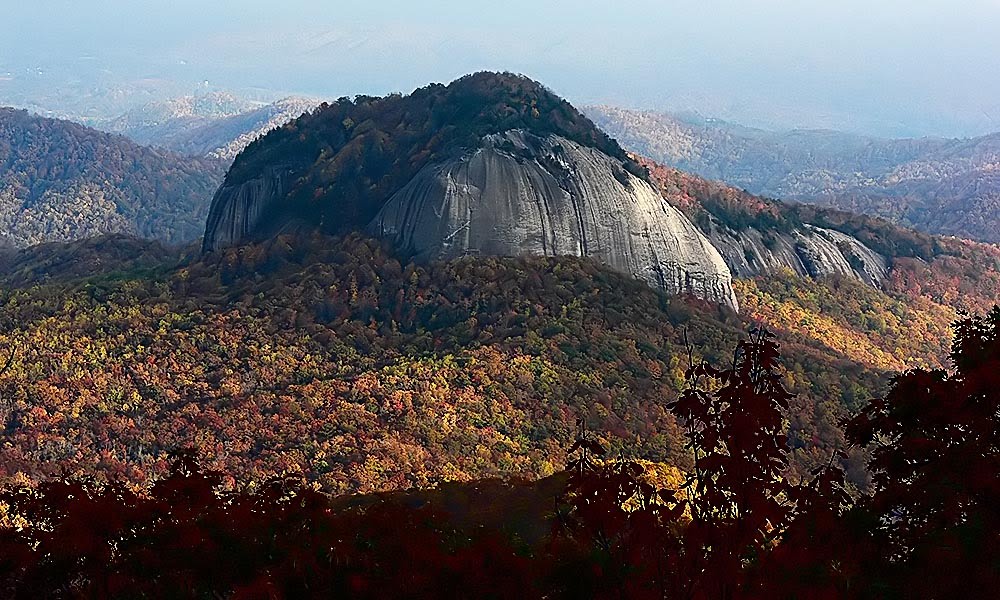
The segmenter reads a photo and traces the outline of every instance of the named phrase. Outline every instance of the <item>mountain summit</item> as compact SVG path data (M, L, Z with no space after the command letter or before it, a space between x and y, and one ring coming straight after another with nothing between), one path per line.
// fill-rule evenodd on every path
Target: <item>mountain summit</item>
M642 170L630 160L623 149L568 103L528 78L509 74L479 73L461 78L449 85L433 84L404 96L342 98L331 105L325 104L254 143L237 157L226 179L223 192L261 179L267 173L282 180L281 190L262 218L235 231L233 241L266 238L297 220L320 225L327 231L336 232L365 227L389 197L429 164L449 160L481 146L486 136L519 129L541 136L555 134L604 152L640 175ZM215 249L214 237L229 233L219 230L220 214L214 214L207 227L206 249Z
M729 268L716 248L681 211L667 203L650 183L648 174L616 143L567 102L527 77L481 72L445 85L433 84L411 94L343 99L305 115L250 145L237 159L213 202L204 242L205 251L268 238L285 231L305 229L337 233L360 229L393 242L399 250L426 260L445 259L466 255L517 256L521 255L586 256L644 280L669 293L687 293L736 308Z

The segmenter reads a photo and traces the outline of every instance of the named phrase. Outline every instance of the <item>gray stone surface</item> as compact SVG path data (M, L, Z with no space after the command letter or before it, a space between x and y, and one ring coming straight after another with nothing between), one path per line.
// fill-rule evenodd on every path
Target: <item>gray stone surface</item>
M734 277L745 278L774 273L782 269L789 269L800 276L817 277L836 274L855 278L873 287L879 287L888 274L888 261L855 238L837 231L806 225L802 229L789 233L761 232L752 228L737 232L714 226L707 234L714 246L720 250Z
M672 294L687 293L737 309L731 277L751 277L789 269L802 276L847 275L877 288L887 275L887 260L857 240L837 231L808 226L789 233L763 232L750 228L737 233L717 224L703 232L644 181L626 172L618 161L598 151L557 136L539 137L525 132L513 131L484 139L482 147L463 156L426 167L392 197L368 227L370 233L390 240L398 247L422 260L448 259L466 255L519 256L587 256ZM223 186L215 195L203 247L208 252L247 241L270 228L264 223L272 203L283 197L292 181L287 169L275 167L267 169L259 177L237 186Z
M623 273L630 274L672 294L687 293L737 309L731 274L720 253L686 216L666 202L648 183L626 172L620 163L599 151L557 136L539 137L518 130L485 138L483 147L461 158L427 167L388 201L369 228L370 233L387 239L422 260L445 259L468 255L518 256L589 256Z
M259 177L235 186L224 184L215 194L207 222L206 231L203 241L203 251L210 252L248 241L259 223L266 208L278 198L282 197L286 191L289 177L285 168L269 168Z

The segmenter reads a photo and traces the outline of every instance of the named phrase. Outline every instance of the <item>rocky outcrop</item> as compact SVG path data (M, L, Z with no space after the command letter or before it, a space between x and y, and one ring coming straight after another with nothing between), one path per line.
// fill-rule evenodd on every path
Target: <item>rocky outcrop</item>
M873 287L879 287L887 275L889 260L851 234L857 232L884 248L892 248L893 243L883 244L878 240L888 229L875 234L866 222L859 223L839 213L824 211L800 211L798 207L761 197L639 157L638 161L647 169L650 179L666 200L688 215L721 253L734 277L747 278L775 273L787 269L799 275L813 278L834 275L854 277Z
M888 274L888 264L886 258L873 251L854 237L835 230L806 225L804 234L798 233L799 240L796 248L810 276L817 277L832 274L853 276L874 287L879 287Z
M486 137L482 147L461 157L425 167L410 182L391 197L368 228L371 233L390 240L397 246L423 260L446 259L467 255L517 256L524 255L591 257L619 271L633 275L671 294L687 293L737 309L730 271L719 252L685 215L665 201L648 183L625 171L620 162L595 149L586 147L559 136L539 137L521 130Z
M788 268L803 276L849 275L877 287L886 275L886 260L857 240L838 231L805 225L786 206L706 182L690 182L679 172L663 181L567 103L534 81L510 74L479 73L444 86L430 85L407 96L361 97L325 105L268 134L236 159L213 203L203 243L206 251L268 238L288 230L316 230L335 235L361 230L391 242L405 255L425 262L467 256L577 256L590 258L672 294L690 294L737 309L732 276L751 277Z
M279 198L286 191L289 178L288 169L274 167L265 169L259 177L234 185L224 185L216 192L207 221L206 231L203 241L203 252L210 252L247 241L259 229L263 216L275 198Z
M710 240L720 250L734 277L751 277L773 273L782 269L789 269L799 275L815 278L830 275L839 275L853 277L873 287L879 287L888 274L888 263L886 258L875 252L853 237L834 230L806 225L790 233L764 232L751 228L738 232L719 227L712 227L707 233Z

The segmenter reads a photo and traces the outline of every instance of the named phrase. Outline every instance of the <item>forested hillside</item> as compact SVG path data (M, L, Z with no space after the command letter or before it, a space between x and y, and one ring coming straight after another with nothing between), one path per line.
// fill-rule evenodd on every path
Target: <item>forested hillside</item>
M47 241L68 241L110 233L123 233L175 243L191 241L201 236L211 199L224 173L224 164L212 160L184 158L170 153L142 147L120 136L102 133L73 123L34 116L25 111L0 108L0 241L20 247Z
M721 361L749 323L768 323L783 341L786 385L798 395L789 414L793 476L824 462L843 439L835 422L879 395L893 370L943 364L956 305L973 309L987 301L986 279L971 257L945 255L928 262L898 258L888 294L842 277L810 281L791 276L744 281L738 287L744 316L682 298L669 299L637 281L579 259L467 259L424 266L402 263L377 242L355 237L339 240L283 236L265 244L232 249L201 258L116 238L30 249L8 257L0 344L12 361L0 377L8 443L1 451L4 482L33 480L62 471L120 475L140 483L164 472L168 451L191 445L236 481L258 480L291 468L333 493L395 489L492 476L545 477L561 465L578 417L628 455L685 466L676 420L662 406L680 391L690 355ZM86 257L101 270L80 274L72 257ZM856 485L866 481L856 455L850 464Z
M169 470L150 487L136 487L125 477L103 481L66 473L36 485L22 476L0 494L0 587L12 597L168 597L178 595L229 597L324 597L346 593L359 598L437 597L617 599L762 600L778 597L932 600L943 597L979 597L1000 583L1000 536L997 435L1000 361L1000 307L989 314L956 322L949 370L912 370L895 378L890 388L851 418L840 420L853 447L871 449L872 478L860 494L843 468L847 452L803 475L796 475L784 428L788 412L795 412L780 366L781 346L765 329L755 329L739 342L727 363L693 361L684 373L684 389L663 407L684 424L680 434L690 461L683 470L617 455L578 418L573 442L557 475L535 482L486 480L443 484L434 490L328 498L298 472L285 472L261 482L233 481L227 472L204 468L194 450L171 452Z
M591 106L585 112L627 148L668 165L762 195L822 205L858 213L882 217L899 224L933 233L994 242L1000 241L1000 181L995 171L1000 155L1000 134L968 139L880 139L828 131L769 132L711 120L686 119L660 113Z
M377 243L353 237L339 242L282 238L264 245L234 249L160 273L126 256L120 271L91 277L60 279L47 267L50 285L32 285L29 260L23 256L3 299L0 348L13 354L10 365L0 378L8 443L0 451L3 481L33 480L61 471L122 475L139 483L164 472L168 450L194 445L208 461L240 481L255 480L290 469L302 472L330 493L383 490L499 475L537 477L558 471L580 416L630 455L685 465L676 423L663 405L681 389L690 344L695 355L721 360L746 326L731 313L681 298L670 300L637 281L577 259L466 259L427 267L401 263ZM789 385L803 396L796 406L792 436L799 471L825 460L842 439L832 421L876 396L886 381L884 371L808 340L788 345Z
M244 101L229 94L216 93L203 96L188 96L151 104L129 112L115 119L99 124L100 129L125 135L141 144L167 149L184 155L211 158L230 162L248 145L256 139L315 108L321 102L305 98L291 97L269 103Z
M888 276L874 288L851 278L835 277L812 278L799 276L787 269L767 270L759 274L734 281L743 315L799 339L810 339L867 364L890 370L939 366L951 325L962 314L981 314L990 310L1000 296L1000 250L996 246L963 240L944 238L902 228L880 219L826 208L782 203L758 196L639 158L668 201L680 208L706 231L719 227L738 239L751 229L762 234L765 247L779 236L811 224L851 235L888 259Z

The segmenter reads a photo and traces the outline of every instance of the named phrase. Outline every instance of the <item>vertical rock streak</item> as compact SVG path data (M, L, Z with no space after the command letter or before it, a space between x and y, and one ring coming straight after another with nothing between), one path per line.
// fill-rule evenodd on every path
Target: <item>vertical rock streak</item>
M390 239L396 245L423 260L449 259L468 254L508 256L529 255L570 255L591 257L621 272L628 273L670 293L688 293L737 309L730 271L718 251L683 214L665 202L655 190L644 181L621 171L621 165L607 155L557 136L540 138L520 130L486 138L484 147L461 158L425 168L388 201L369 227L370 232ZM468 232L463 245L454 233L461 228ZM456 181L468 182L463 186L455 186Z
M386 202L367 230L390 241L419 260L447 259L467 255L521 256L587 256L672 294L686 293L738 309L731 278L750 277L788 268L803 276L849 275L877 287L887 274L887 261L856 239L836 231L810 226L788 233L764 232L751 228L738 233L716 225L702 231L644 181L622 170L620 162L599 151L554 135L542 137L518 130L483 138L482 147L463 156L425 167ZM287 193L291 177L288 170L272 166L256 178L237 186L225 186L217 192L208 221L204 249L210 251L260 237L279 225L281 207L273 204Z

